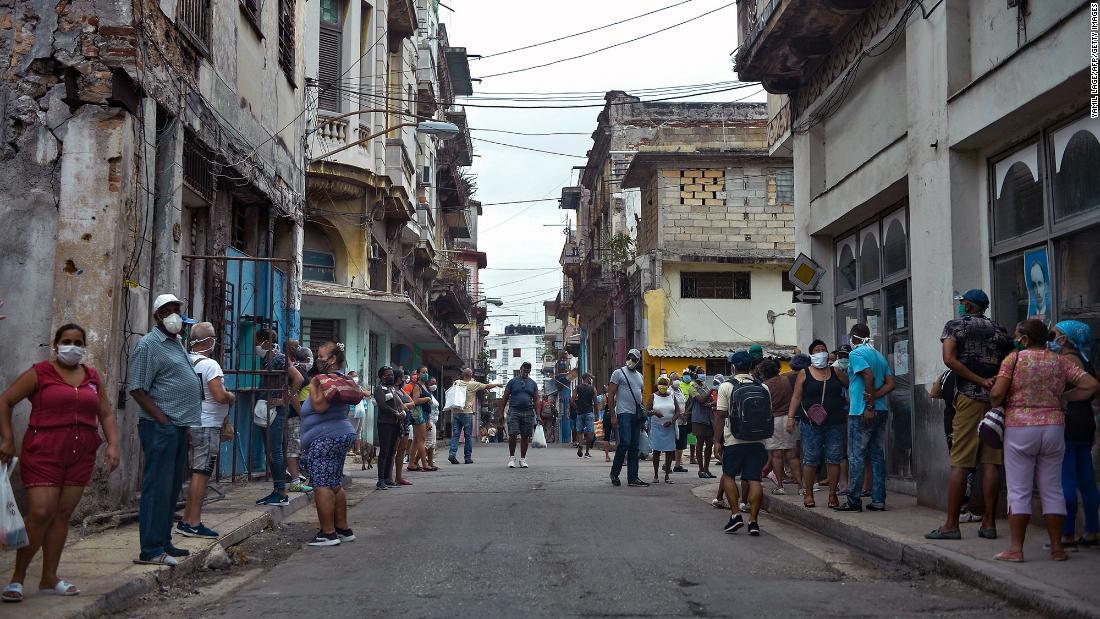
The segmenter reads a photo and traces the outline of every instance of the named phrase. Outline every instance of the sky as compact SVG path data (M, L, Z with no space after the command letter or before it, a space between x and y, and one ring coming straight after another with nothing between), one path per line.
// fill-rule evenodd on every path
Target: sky
M488 268L480 272L484 296L503 299L503 307L489 307L490 332L499 333L509 323L544 324L542 301L554 298L561 285L560 254L564 241L564 225L573 212L559 209L556 200L516 204L495 203L560 197L561 187L577 183L577 173L571 167L584 165L603 97L581 101L546 101L546 93L601 92L735 81L730 54L737 45L736 6L732 0L563 0L552 2L530 0L443 0L440 12L451 46L466 47L468 55L489 55L605 25L665 7L673 7L633 21L555 43L483 59L469 59L474 78L540 64L580 54L654 32L718 9L709 15L646 38L575 60L474 82L474 98L459 98L458 104L465 104L475 152L472 170L477 176L477 198L485 205L479 223L478 248L487 254ZM755 87L684 99L688 101L729 101L751 95L747 100L765 101L763 90ZM490 109L477 105L559 106L592 105L577 109ZM483 139L574 156L553 155L492 144ZM485 129L529 133L569 133L576 134L534 136L492 132ZM540 99L536 101L491 100L484 97L518 97Z

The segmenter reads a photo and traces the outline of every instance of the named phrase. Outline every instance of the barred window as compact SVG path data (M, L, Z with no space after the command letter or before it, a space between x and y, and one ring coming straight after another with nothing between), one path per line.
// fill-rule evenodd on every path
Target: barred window
M681 298L714 299L751 299L751 278L749 272L686 272L681 274Z
M279 0L278 43L279 63L289 79L293 80L295 76L295 49L296 45L295 28L295 0Z
M209 54L211 22L210 0L180 0L178 7L177 23L188 39L199 48L202 53Z

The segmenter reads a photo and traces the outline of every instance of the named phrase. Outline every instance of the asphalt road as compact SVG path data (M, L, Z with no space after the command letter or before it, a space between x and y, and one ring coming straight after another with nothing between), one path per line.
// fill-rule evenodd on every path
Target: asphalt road
M531 451L529 469L507 469L504 445L476 448L474 465L442 465L440 472L408 474L415 486L370 494L351 511L351 524L359 540L334 547L303 547L284 562L200 609L199 616L253 617L266 616L329 617L400 616L406 617L657 616L947 615L985 617L992 613L1017 614L991 597L958 584L874 561L802 528L763 514L761 538L721 532L728 515L692 495L691 488L705 482L692 474L677 474L675 484L645 488L611 487L602 453L590 460L579 460L573 451L558 447ZM313 511L304 509L296 518L310 521ZM643 474L648 479L651 464L642 462Z

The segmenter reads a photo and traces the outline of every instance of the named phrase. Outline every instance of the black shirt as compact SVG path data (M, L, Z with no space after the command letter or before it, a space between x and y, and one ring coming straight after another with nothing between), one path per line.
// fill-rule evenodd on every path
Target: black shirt
M828 413L824 425L829 426L844 424L848 422L848 403L845 397L845 386L837 376L835 369L831 368L829 378L825 381L818 381L812 374L809 368L806 368L802 394L801 407L803 411L813 404L818 403L822 404Z
M575 405L576 411L580 414L592 413L594 408L595 396L596 396L594 387L583 383L575 389Z
M1066 409L1065 422L1065 441L1080 442L1092 444L1095 438L1096 426L1092 406L1092 397L1088 400L1069 402ZM1077 353L1069 353L1078 357L1087 373L1095 377L1095 371L1090 362L1086 360Z

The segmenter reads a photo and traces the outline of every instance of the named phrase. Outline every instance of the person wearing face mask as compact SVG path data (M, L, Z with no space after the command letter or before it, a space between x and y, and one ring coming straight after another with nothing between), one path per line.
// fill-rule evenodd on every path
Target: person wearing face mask
M847 504L835 509L844 512L862 512L861 492L865 458L870 457L872 465L871 511L885 511L886 490L885 485L885 440L888 412L887 396L894 388L894 378L886 358L874 348L869 327L863 323L856 323L850 331L849 338L853 345L848 376L849 408L848 441L849 478Z
M662 377L657 380L655 393L651 394L650 403L648 412L649 422L649 435L651 444L654 474L653 483L659 483L659 472L662 451L665 457L664 474L664 483L669 484L673 483L670 477L671 473L671 464L675 447L675 423L683 414L677 399L673 395L673 390L667 377Z
M260 380L260 388L270 410L274 412L267 427L261 435L267 449L267 463L273 485L272 493L255 501L257 505L273 505L284 506L289 504L286 453L284 449L284 433L289 413L289 401L305 382L295 365L289 361L287 355L279 351L277 344L277 334L274 329L258 329L255 334L255 353L261 369L270 372L286 373L284 377L277 374L263 375ZM318 373L325 373L330 371L319 359L316 365Z
M431 400L429 417L426 426L425 444L427 465L426 471L437 471L438 469L434 463L434 453L437 441L437 425L440 414L440 405L437 397L438 389L438 382L435 377L431 377L428 382L428 388L429 396Z
M176 532L183 536L216 539L220 534L206 526L201 521L202 502L206 494L209 479L215 469L220 448L221 428L236 397L233 393L225 390L223 369L213 357L217 342L213 325L207 321L193 325L190 331L190 359L202 385L202 411L200 423L191 427L188 454L191 475L184 514L176 527Z
M187 462L188 428L201 423L202 384L193 367L179 335L184 322L180 314L181 302L173 294L162 294L153 301L155 327L140 339L130 357L128 372L129 393L140 407L138 431L143 453L143 475L139 507L140 554L135 563L173 566L177 564L176 557L188 556L189 551L171 545L171 536L175 503L183 484Z
M696 464L698 447L696 437L692 435L691 415L694 407L693 402L689 395L692 390L693 383L689 382L685 389L683 380L674 372L669 376L670 384L670 391L676 400L682 414L676 422L675 466L672 471L678 473L689 472L682 464L683 451L689 448L689 464ZM685 373L690 371L685 369Z
M706 376L702 373L697 373L689 394L690 404L690 412L684 414L691 423L690 428L691 432L697 439L696 452L697 474L699 478L708 479L717 478L710 471L710 466L713 453L713 414L717 388L721 384L706 386Z
M990 539L996 538L995 510L999 492L1003 451L984 444L978 439L978 426L990 406L990 395L1000 363L1013 346L1006 329L983 315L989 304L988 296L980 289L971 289L956 298L958 317L946 323L941 336L943 362L952 372L955 380L954 417L952 423L952 443L950 451L950 471L947 483L947 506L944 524L925 535L929 539L960 540L962 535L959 526L960 511L964 507L967 474L981 465L984 513L978 536Z
M429 422L431 411L431 398L428 389L430 378L427 367L422 367L412 376L410 395L416 405L412 412L412 437L407 471L428 471L427 450L425 445L426 431L426 426Z
M312 491L312 487L307 484L307 480L301 475L300 467L301 449L301 405L309 396L308 376L310 377L314 362L312 351L307 347L301 346L297 340L288 340L286 350L287 357L293 361L294 367L302 378L302 386L298 392L298 397L288 398L290 405L286 424L285 441L286 466L290 483L286 489L290 492L304 493Z
M23 598L23 584L29 564L39 549L44 549L39 589L66 596L79 595L79 588L56 575L69 528L70 516L80 500L94 469L97 450L101 442L97 431L101 426L107 442L106 463L109 473L119 464L119 442L115 416L106 396L107 390L95 368L84 364L86 339L85 329L75 324L65 324L57 330L53 339L54 358L36 364L19 376L0 397L0 461L10 466L15 452L11 409L24 399L30 399L31 411L19 461L28 507L24 521L30 544L17 551L13 576L0 597L6 602L20 602Z
M843 456L845 426L848 416L848 407L844 394L848 380L845 373L829 365L827 347L821 340L814 340L809 347L811 365L797 374L786 414L786 430L793 433L797 419L801 426L803 489L813 488L817 470L824 456L828 482L828 507L834 508L839 506L837 487ZM812 421L805 411L816 404L825 409L826 415L821 425ZM808 489L804 495L804 506L808 508L817 507L813 494Z
M377 434L376 439L379 451L378 456L376 487L381 490L401 487L392 477L395 454L405 412L399 389L396 385L395 372L390 366L384 366L378 370L379 386L373 390L377 415Z
M629 486L644 487L650 485L639 478L639 445L641 426L647 414L641 405L642 399L643 378L638 369L641 362L641 352L636 349L630 349L627 354L625 365L612 372L608 393L609 409L615 412L610 421L619 435L610 475L612 486L621 486L620 475L625 459Z

